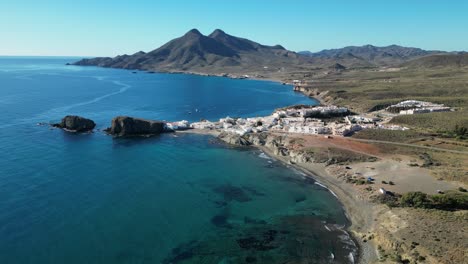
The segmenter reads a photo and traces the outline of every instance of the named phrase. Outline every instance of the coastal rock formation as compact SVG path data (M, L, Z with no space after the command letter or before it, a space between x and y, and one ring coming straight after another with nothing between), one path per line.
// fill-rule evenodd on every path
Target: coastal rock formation
M110 127L105 130L108 134L119 137L132 136L137 136L154 135L159 134L165 132L166 123L159 121L149 120L136 118L125 116L119 116L112 119L111 127Z
M253 144L246 138L240 135L234 133L222 132L222 133L218 135L218 138L227 143L232 145L241 146L248 146Z
M68 115L63 118L62 119L60 123L53 124L52 126L63 129L67 131L74 132L87 132L92 131L95 127L96 125L94 121L83 117L71 115Z
M352 162L371 162L377 160L374 156L362 155L341 149L332 148L314 149L298 147L294 140L284 135L271 134L267 132L259 133L251 133L241 136L234 133L223 132L217 137L221 140L229 144L239 146L256 146L267 150L276 156L285 157L291 164L302 163L323 163L328 166L334 164L346 164Z
M229 144L237 146L251 146L249 145L257 146L261 146L266 148L272 151L276 155L282 156L286 156L290 155L290 151L284 143L284 136L279 136L273 135L266 133L253 133L247 134L242 136L234 133L224 132L217 136L221 140Z

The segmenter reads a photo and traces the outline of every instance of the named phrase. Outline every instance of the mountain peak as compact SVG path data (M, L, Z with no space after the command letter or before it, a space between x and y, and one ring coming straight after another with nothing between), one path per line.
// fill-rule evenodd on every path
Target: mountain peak
M75 63L77 65L93 65L98 66L131 69L139 69L151 71L190 72L211 73L238 72L247 72L247 69L264 69L265 65L273 69L279 68L286 64L295 66L300 63L304 63L304 58L297 59L295 56L291 56L288 51L282 51L280 46L266 46L247 39L230 35L219 29L214 30L209 36L204 35L196 29L191 29L182 36L174 39L170 41L158 48L147 53L139 52L130 56L122 56L111 58L106 58L84 59Z
M287 50L281 45L278 44L272 47L272 48L276 49Z
M221 36L227 35L223 30L219 29L216 29L208 36L214 38Z
M185 34L186 35L193 35L202 36L202 35L199 30L198 31L195 27L194 29L192 29Z

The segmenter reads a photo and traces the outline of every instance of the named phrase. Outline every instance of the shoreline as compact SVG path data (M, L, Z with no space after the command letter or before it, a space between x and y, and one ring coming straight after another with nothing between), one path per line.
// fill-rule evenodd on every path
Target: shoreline
M352 187L341 181L334 175L330 175L325 169L324 164L316 163L290 164L284 157L275 154L270 150L265 147L251 145L287 166L290 166L304 173L305 175L324 185L326 189L334 195L341 205L345 214L349 221L349 226L345 226L345 230L350 236L357 246L358 254L356 263L367 263L374 262L378 260L376 248L371 241L363 243L359 236L370 231L373 218L373 212L372 205L363 200L359 200L355 191ZM293 92L298 92L308 98L311 98L317 101L319 105L327 105L322 96L312 96L306 93L301 89L295 89L294 84L287 84L279 78L234 78L230 76L224 76L217 74L207 74L192 72L159 72L144 70L144 72L151 73L186 74L204 76L210 77L210 76L233 79L265 81L280 83L286 86L291 86ZM181 133L188 133L213 136L216 137L221 133L219 131L213 130L187 129L189 130L178 131L174 134Z
M358 194L350 185L327 172L324 164L320 163L297 163L291 164L287 158L276 154L265 146L251 145L250 147L257 149L286 166L304 173L306 177L310 177L324 188L328 190L340 203L345 214L349 221L349 223L344 229L350 236L357 246L358 254L356 263L371 263L377 261L378 257L376 252L376 248L372 241L364 243L360 238L363 234L367 234L373 228L374 210L373 205L363 199L359 199ZM175 133L187 133L212 136L217 137L221 132L213 130L189 129L191 130L178 131Z
M321 105L325 106L330 104L325 101L325 100L321 94L313 96L309 93L308 95L302 88L296 89L296 85L289 83L284 80L280 78L270 76L268 77L256 77L250 74L245 74L241 73L237 74L241 76L244 75L248 75L253 77L244 78L240 78L229 76L225 76L221 74L211 74L194 72L172 71L159 72L155 71L144 71L150 73L157 73L178 74L182 74L195 75L209 77L217 77L233 79L244 80L266 81L269 82L279 83L285 86L291 86L293 91L300 93L306 97L311 98L315 100L320 104L317 105ZM327 95L328 91L321 93Z
M193 72L173 71L161 72L147 71L145 72L153 73L157 73L180 74L185 74L202 76L211 77L217 77L233 79L263 81L279 83L285 86L291 86L293 91L293 92L297 92L300 93L308 98L311 98L315 100L320 104L317 105L329 105L321 95L315 96L311 96L310 94L306 94L304 90L302 89L296 89L296 87L293 83L288 83L284 80L283 79L270 76L271 77L254 77L252 74L252 77L244 78L238 78L230 76L224 76L221 74L212 74ZM251 76L251 74L238 74L241 75L247 75ZM325 96L328 92L324 92Z
M250 145L289 167L299 171L318 182L322 183L337 199L349 220L349 225L345 226L345 230L357 246L358 254L356 263L372 263L397 259L409 260L418 262L420 258L425 259L430 263L441 263L441 259L461 259L457 252L452 252L446 257L438 250L443 247L446 252L452 250L466 250L466 246L459 242L467 237L452 235L463 227L456 215L434 215L429 211L422 212L409 207L394 209L379 203L372 203L369 195L364 191L377 193L379 187L384 191L399 193L418 191L430 194L438 193L445 190L450 191L458 186L448 183L451 179L438 178L437 182L427 168L420 168L421 165L408 169L408 164L414 164L414 160L418 160L418 156L408 154L402 161L401 156L405 156L404 151L392 157L388 156L375 167L365 167L365 162L359 163L349 171L333 166L326 167L324 163L312 163L308 160L298 160L296 156L289 156L288 152L274 154L278 151L284 151L279 147L284 147L283 142L273 142L272 146L278 149L269 149L263 146L259 138L254 138L258 143L238 141L231 137L228 144ZM290 83L292 76L258 76L250 75L245 78L239 78L235 74L221 75L217 73L210 74L184 71L171 71L155 72L148 70L138 70L148 73L182 74L263 81L283 84L285 86L291 86L293 91L305 96L316 100L322 105L334 104L335 99L328 95L329 91L319 91L306 86L296 85ZM360 189L353 185L346 182L343 178L350 178L347 172L358 174L374 175L386 181L376 182L376 189ZM455 238L443 246L426 239L432 229L421 230L419 221L426 226L436 226L438 233L452 233L450 237ZM381 150L385 150L386 146L368 149L363 146L354 146L350 144L340 145L340 139L330 145L360 154L369 154L374 157ZM201 129L191 129L187 131L176 131L180 133L190 133L206 135L217 137L221 131ZM311 147L327 145L317 141L311 140ZM399 144L394 142L374 141L379 147L382 143ZM453 221L453 225L443 225L446 219ZM392 181L399 181L396 187ZM368 110L360 109L362 113ZM352 140L356 145L357 140ZM447 162L448 167L452 164Z
M231 76L225 76L218 74L212 74L193 72L167 71L169 72L160 72L159 73L180 74L187 74L203 76L210 77L217 77L233 79L241 80L245 80L262 81L279 83L285 86L291 86L293 91L293 92L297 92L302 94L303 95L308 98L311 98L315 100L320 104L317 105L328 105L328 104L325 100L322 95L314 96L313 97L310 93L308 94L302 89L301 88L297 89L296 88L293 83L288 83L280 78L274 77L273 76L267 77L261 77L263 78L252 76L254 75L248 74L248 75L253 77L243 78L239 78ZM322 93L326 95L329 91L326 91ZM244 75L241 73L239 73L235 75ZM157 73L159 72L153 72L153 73Z
M358 235L370 231L373 218L371 205L363 200L359 200L355 195L354 190L347 184L341 181L327 172L324 165L319 163L299 163L291 164L285 157L277 155L267 148L262 146L252 146L258 149L287 166L291 167L303 173L308 177L314 179L321 186L329 191L340 203L345 214L349 221L349 225L345 226L345 231L349 231L348 232L358 248L357 263L369 263L378 259L376 254L375 247L371 242L365 243L362 242ZM362 213L357 213L357 211L365 211ZM364 213L369 216L365 218Z

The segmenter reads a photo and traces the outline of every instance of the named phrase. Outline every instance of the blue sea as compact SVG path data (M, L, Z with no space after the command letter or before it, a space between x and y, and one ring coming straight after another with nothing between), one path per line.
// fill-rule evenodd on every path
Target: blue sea
M165 263L352 263L352 255L356 256L356 247L343 228L349 223L340 204L329 191L301 173L278 162L258 150L233 148L222 144L210 136L176 133L147 138L115 139L100 132L117 115L174 121L181 120L197 121L201 119L215 120L226 116L243 117L270 114L275 108L295 104L314 104L318 102L292 91L291 87L272 82L177 74L163 74L91 67L65 66L79 58L13 57L0 57L0 263L4 264ZM71 134L39 123L57 122L68 113L94 119L98 129L92 134Z

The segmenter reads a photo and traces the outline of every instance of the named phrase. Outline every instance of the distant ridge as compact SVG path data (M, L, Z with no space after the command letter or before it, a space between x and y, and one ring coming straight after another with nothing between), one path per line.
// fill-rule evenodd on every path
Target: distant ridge
M113 58L107 57L101 57L76 61L74 65L107 67L165 72L185 72L222 75L227 74L253 74L258 77L265 76L277 76L289 72L301 72L309 70L340 71L359 68L372 68L386 66L399 66L417 59L432 55L449 54L441 51L429 51L417 48L405 47L394 45L379 47L371 45L359 46L350 46L339 49L331 49L313 53L309 51L295 52L286 49L280 45L268 46L243 38L232 36L219 29L206 36L196 29L192 29L180 37L172 40L158 48L149 52L140 51L131 55L121 55ZM433 59L425 59L419 63L415 61L414 66L420 67L424 64L436 66L442 57L437 57ZM466 61L463 59L458 63L455 58L449 57L443 62L463 65Z
M245 72L258 71L262 69L269 68L276 70L288 67L295 67L303 64L307 64L309 59L287 50L280 45L272 46L263 45L247 39L237 37L230 35L219 29L214 30L210 35L205 36L196 29L192 29L181 37L172 40L160 47L147 53L139 52L132 55L123 55L112 58L106 57L102 57L90 59L84 59L74 63L74 65L110 67L114 68L137 69L153 71L165 71L174 72L178 71L189 72L212 73L239 72Z
M430 68L449 67L453 68L468 67L468 53L464 52L459 52L461 53L441 54L427 56L410 61L406 63L402 64L402 66L412 68Z
M313 58L329 59L334 60L338 63L343 64L348 64L353 60L358 64L364 65L366 64L376 66L385 66L396 65L418 58L429 55L445 53L441 51L429 51L417 48L408 47L404 47L396 45L392 45L383 47L379 47L371 45L366 45L362 46L348 46L343 48L323 50L319 52L313 53L309 51L304 51L298 52L299 54Z

